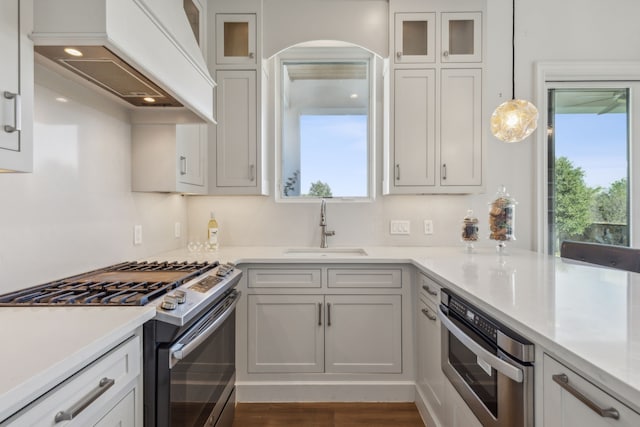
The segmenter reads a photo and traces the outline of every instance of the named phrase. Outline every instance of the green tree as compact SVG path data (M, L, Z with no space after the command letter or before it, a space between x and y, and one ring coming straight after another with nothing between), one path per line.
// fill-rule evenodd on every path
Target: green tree
M308 195L312 197L332 197L332 192L328 184L321 182L319 179L317 182L311 183L310 189Z
M565 237L581 235L592 222L591 207L594 196L596 190L589 188L584 181L584 171L581 167L576 167L565 157L558 157L555 162L555 175L556 181L555 198L555 221L558 234L561 240Z
M623 178L612 183L606 191L601 191L595 196L594 205L594 221L599 222L613 224L627 224L627 179Z

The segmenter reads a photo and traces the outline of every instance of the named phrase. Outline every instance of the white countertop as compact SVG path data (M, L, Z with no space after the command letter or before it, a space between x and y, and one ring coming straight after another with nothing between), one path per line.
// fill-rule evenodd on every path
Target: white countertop
M4 346L0 360L0 421L11 415L94 360L108 349L130 336L135 329L155 315L155 307L34 307L0 308L0 341Z
M493 247L480 248L468 255L462 247L363 247L368 256L350 256L288 255L283 247L231 247L208 253L194 254L181 250L161 254L161 259L216 260L240 263L294 263L298 262L341 263L410 263L422 269L443 285L452 289L556 356L562 358L636 410L640 412L640 274L593 266L526 251L508 249L506 256L499 256Z
M363 247L368 256L326 255L287 255L283 247L230 247L207 253L188 253L186 249L163 253L149 259L160 260L214 261L244 263L411 263L431 275L443 285L454 290L551 353L565 360L636 410L640 412L640 274L586 265L526 251L510 250L508 255L499 257L494 248L481 248L468 255L462 247ZM7 343L0 365L0 420L14 412L91 361L154 315L154 307L86 307L52 308L0 308L0 342Z

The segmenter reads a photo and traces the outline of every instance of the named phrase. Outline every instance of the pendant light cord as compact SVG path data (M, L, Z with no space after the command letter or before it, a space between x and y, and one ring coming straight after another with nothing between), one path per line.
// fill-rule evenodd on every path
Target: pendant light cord
M515 100L515 0L512 0L512 100Z

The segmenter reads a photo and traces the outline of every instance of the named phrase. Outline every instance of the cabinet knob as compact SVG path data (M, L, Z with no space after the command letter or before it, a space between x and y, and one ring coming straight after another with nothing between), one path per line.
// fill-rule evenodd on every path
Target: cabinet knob
M397 59L401 59L403 54L401 53L403 52L398 52L396 53Z
M444 51L443 54L444 57L447 58L449 57L449 51Z
M253 52L250 52L248 56L249 56L249 58L253 59L255 55L254 54Z

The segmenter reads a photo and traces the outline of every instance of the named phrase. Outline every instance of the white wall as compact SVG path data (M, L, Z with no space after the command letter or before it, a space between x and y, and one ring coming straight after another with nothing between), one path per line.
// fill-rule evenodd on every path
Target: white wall
M488 129L489 118L494 108L511 95L511 0L488 0L485 22L488 27L483 115L487 134L486 193L473 196L378 196L375 202L366 204L330 204L328 208L329 227L336 230L336 236L328 238L332 245L386 244L409 245L459 245L460 222L469 207L474 209L480 220L481 245L494 245L487 238L487 205L501 183L518 200L515 247L535 249L536 239L535 221L537 216L536 193L538 182L535 161L539 143L536 135L519 144L503 144L490 135ZM636 22L640 12L640 3L636 0L617 0L610 2L599 0L544 0L532 1L516 0L516 97L534 99L533 69L536 61L557 60L640 60L640 28ZM197 197L188 199L190 229L204 232L209 211L214 209L221 223L221 245L319 245L319 209L317 204L277 204L271 197ZM318 8L322 8L324 16L347 16L340 13L343 2L347 11L357 6L363 16L380 14L381 3L375 0L352 0L344 2L335 0L264 0L264 14L265 50L271 54L287 46L288 36L300 41L317 37L336 39L345 36L339 21L315 19L325 25L311 25L312 17L317 19ZM388 232L390 219L411 219L411 236L390 236ZM366 32L370 46L384 46L379 38L388 36L388 22L377 18L380 28ZM435 233L431 236L422 235L422 220L428 218L434 221ZM378 147L377 170L381 168L381 151ZM307 22L309 34L305 36L305 27L297 22ZM541 119L539 128L543 133L546 125Z
M37 284L122 261L136 259L187 244L173 237L173 225L176 220L186 224L186 203L183 197L176 195L132 193L130 189L131 153L131 130L127 110L105 99L101 95L36 65L34 145L34 172L30 174L0 174L0 192L2 199L0 213L0 293ZM133 224L143 224L143 246L133 246ZM66 104L56 101L57 96L67 98Z

